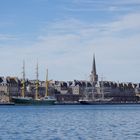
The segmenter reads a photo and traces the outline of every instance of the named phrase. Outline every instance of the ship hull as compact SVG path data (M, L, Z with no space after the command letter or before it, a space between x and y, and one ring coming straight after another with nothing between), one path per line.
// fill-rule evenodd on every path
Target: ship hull
M140 102L90 102L84 101L80 101L80 104L83 105L122 105L123 103L123 105L136 104L140 104Z
M109 104L113 104L113 99L111 98L107 99L102 99L88 100L79 100L80 104L82 104L89 105L87 104L92 105L98 105Z
M35 100L31 98L27 99L29 98L18 98L14 97L16 98L12 98L12 102L16 103L14 104L25 105L53 105L55 102L56 101L51 99L45 100Z
M112 102L102 101L103 102L93 101L80 101L80 104L87 105L99 105L110 104L114 104Z

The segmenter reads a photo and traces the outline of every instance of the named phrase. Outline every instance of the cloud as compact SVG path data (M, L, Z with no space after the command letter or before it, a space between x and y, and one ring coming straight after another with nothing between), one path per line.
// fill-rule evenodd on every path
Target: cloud
M66 4L64 9L68 10L69 11L78 12L85 11L83 12L87 11L85 12L97 11L95 12L99 11L114 12L131 11L135 12L133 11L139 11L140 5L140 1L138 0L126 0L128 1L124 0L120 0L114 1L110 0L106 1L102 0L99 1L95 0L74 0L70 2L72 3L70 4Z
M98 71L100 74L105 73L106 76L117 80L124 79L124 81L135 81L132 79L138 80L140 77L131 74L138 70L133 69L135 66L138 69L139 61L138 62L139 54L139 44L140 32L135 31L138 30L140 25L139 18L140 17L139 13L135 13L131 14L125 15L119 18L114 21L107 23L98 24L92 23L88 23L77 20L73 20L64 21L53 24L53 26L47 26L55 32L51 32L49 37L49 31L48 36L44 36L42 40L41 39L42 46L50 46L47 51L55 58L54 61L52 59L51 63L59 67L59 69L64 75L65 71L69 72L69 75L73 75L73 78L77 76L80 80L80 77L85 78L80 73L86 73L90 72L92 57L93 52L97 53L98 63L97 63L99 67ZM70 71L71 68L75 70L74 72ZM126 30L131 31L126 34ZM118 68L121 67L121 70ZM125 75L128 74L128 77ZM132 30L134 33L132 34ZM124 76L122 76L123 72Z
M92 38L100 38L107 35L110 36L114 35L116 38L116 35L122 37L121 35L125 34L125 36L132 35L131 32L134 32L134 34L139 34L140 24L140 13L131 13L119 17L116 19L110 22L97 23L93 22L89 23L90 22L81 21L77 19L59 20L54 23L50 25L48 23L47 28L44 28L44 33L46 30L49 37L51 36L54 37L57 35L57 38L61 38L61 36L65 36L63 37L65 38L69 36L73 37L78 40L88 40ZM39 39L45 40L47 37L47 35L43 35L39 36ZM126 35L126 30L129 33L127 34ZM54 39L55 41L55 38Z
M127 5L125 4L140 4L140 1L138 0L120 0L114 1L110 0L106 1L102 0L98 1L99 0L85 0L87 1L83 0L72 0L72 1L75 5L77 2L77 4L81 3L86 4L113 4L111 3L120 5L121 3L121 5L123 4Z
M140 13L132 13L134 14L130 14L123 17L119 20L110 24L109 27L110 28L113 30L120 31L128 29L128 30L133 29L139 30L140 26L140 20L139 16L140 18Z
M120 1L115 1L118 5L119 4L126 4L124 5L129 4L136 4L134 5L140 4L140 1L138 0L118 0ZM113 1L113 2L114 2L114 1Z
M0 34L0 40L3 41L12 40L16 40L17 38L15 36L11 35L4 34Z
M37 40L30 45L24 44L24 42L16 46L11 46L3 48L0 48L1 53L2 51L0 62L3 67L1 68L1 72L7 75L11 74L15 75L17 72L20 77L20 72L22 68L22 60L25 59L26 65L26 74L29 78L34 79L35 77L35 66L38 58L39 63L40 79L45 79L45 75L46 67L49 67L49 75L50 79L59 80L85 79L85 75L90 74L92 63L92 56L95 51L95 55L96 53L97 69L99 75L104 74L107 80L112 80L119 81L117 80L130 81L139 81L138 70L140 69L139 58L140 60L139 51L140 53L139 44L140 32L136 32L136 29L139 29L140 22L139 19L140 16L139 13L134 13L122 16L113 21L106 23L92 23L82 21L77 19L59 20L54 23L47 24L41 31L43 31L39 36L38 34ZM126 34L126 30L131 31ZM133 30L134 32L132 35Z

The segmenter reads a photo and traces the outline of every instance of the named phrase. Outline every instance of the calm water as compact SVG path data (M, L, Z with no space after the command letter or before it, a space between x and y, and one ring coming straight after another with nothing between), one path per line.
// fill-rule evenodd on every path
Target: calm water
M140 105L104 105L106 106L100 105L97 106L93 105L74 105L68 106L59 105L55 106L0 106L0 140L140 140Z

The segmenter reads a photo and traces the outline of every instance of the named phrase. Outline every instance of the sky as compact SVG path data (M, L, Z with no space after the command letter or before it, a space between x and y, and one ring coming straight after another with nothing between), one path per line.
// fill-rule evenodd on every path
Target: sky
M17 76L22 79L22 66L23 60L25 60L26 78L31 79L35 79L36 75L36 71L35 68L38 61L39 67L39 80L45 80L46 74L47 67L49 71L49 79L56 80L88 80L91 72L93 56L95 53L96 61L96 67L99 78L104 77L104 80L112 81L131 82L140 82L140 4L140 0L0 0L0 76Z

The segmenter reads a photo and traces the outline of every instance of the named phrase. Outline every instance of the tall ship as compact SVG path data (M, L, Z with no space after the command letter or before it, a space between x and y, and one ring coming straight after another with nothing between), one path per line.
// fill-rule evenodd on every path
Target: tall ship
M86 87L83 94L83 95L79 101L81 104L94 104L92 105L96 104L94 105L103 104L112 104L112 102L113 98L105 98L104 95L103 79L103 76L101 79L101 84L97 84L98 82L98 76L96 72L96 66L95 59L95 55L93 55L93 60L92 69L90 77L90 81L92 85L91 89L90 87L90 92L89 89ZM97 95L98 95L98 97L94 96Z
M14 104L29 105L54 105L56 101L56 100L54 96L49 96L48 93L48 83L49 85L48 76L48 70L47 68L46 77L46 90L45 97L41 98L37 98L39 97L39 89L38 91L39 87L38 72L38 64L37 62L36 71L36 81L35 94L35 98L30 97L26 97L25 94L25 62L23 62L23 72L22 85L21 92L21 96L17 97L12 97L12 102L16 103Z
M102 80L101 82L101 86L96 87L92 86L91 89L90 93L89 91L86 87L82 97L81 98L80 100L79 98L79 102L82 104L89 105L87 104L91 105L95 105L108 104L113 104L113 98L105 98L104 95L104 91L102 83Z

